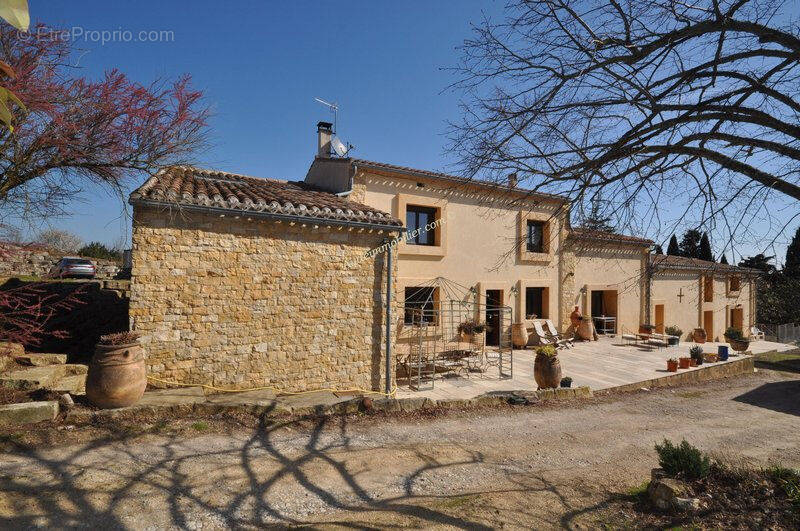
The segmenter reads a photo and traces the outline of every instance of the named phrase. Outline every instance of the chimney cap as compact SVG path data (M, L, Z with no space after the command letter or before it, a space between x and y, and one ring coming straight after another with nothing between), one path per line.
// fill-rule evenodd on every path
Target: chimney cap
M322 129L331 130L333 124L329 122L321 121L317 123L317 129L320 130Z

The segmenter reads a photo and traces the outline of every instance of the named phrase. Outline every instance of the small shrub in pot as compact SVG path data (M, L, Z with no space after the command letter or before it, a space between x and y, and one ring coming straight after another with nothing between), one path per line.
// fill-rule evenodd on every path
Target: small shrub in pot
M678 327L673 325L674 326L669 326L665 328L665 333L668 337L667 340L670 345L677 345L684 332Z
M690 358L695 361L695 365L702 365L703 361L703 348L699 346L693 346L690 350Z
M556 349L551 345L544 345L536 348L536 355L534 363L534 374L535 380L539 388L557 388L560 384L562 375L561 368Z
M560 384L562 388L570 388L573 381L571 377L564 377L563 379L562 377Z

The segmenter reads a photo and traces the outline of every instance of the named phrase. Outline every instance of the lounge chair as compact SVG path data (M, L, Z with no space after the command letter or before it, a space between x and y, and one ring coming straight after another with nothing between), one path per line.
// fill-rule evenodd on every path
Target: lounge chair
M537 321L532 322L535 335L537 336L539 345L555 345L555 342L545 332L543 328L542 323Z
M572 348L573 344L573 340L570 338L565 338L560 335L557 330L554 324L551 320L548 319L544 321L551 338L555 340L557 345L562 345L568 348Z
M751 335L753 340L764 340L765 338L765 333L762 331L756 326L751 326L750 329Z

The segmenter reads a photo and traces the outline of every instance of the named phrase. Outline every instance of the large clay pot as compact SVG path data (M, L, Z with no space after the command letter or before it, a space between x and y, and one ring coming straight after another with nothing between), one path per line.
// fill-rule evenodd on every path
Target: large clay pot
M734 351L741 352L748 350L749 346L749 340L742 340L734 339L726 337L725 338L731 346Z
M539 388L557 388L560 384L562 376L562 372L560 362L557 355L549 356L540 353L535 357L534 370L534 374L535 380Z
M707 338L706 331L702 328L695 328L692 333L693 340L697 343L705 343Z
M147 385L145 364L142 348L136 343L124 345L97 345L89 367L86 382L86 396L95 405L103 409L125 407L135 404L142 396Z
M516 323L512 325L512 341L515 348L525 348L528 342L529 336L526 328L524 323Z

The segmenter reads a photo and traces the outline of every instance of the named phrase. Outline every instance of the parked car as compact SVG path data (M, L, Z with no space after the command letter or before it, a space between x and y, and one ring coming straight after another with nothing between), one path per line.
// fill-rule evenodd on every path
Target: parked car
M54 278L67 278L71 277L94 278L96 273L96 268L91 260L78 257L63 257L54 265L50 272L50 276Z

